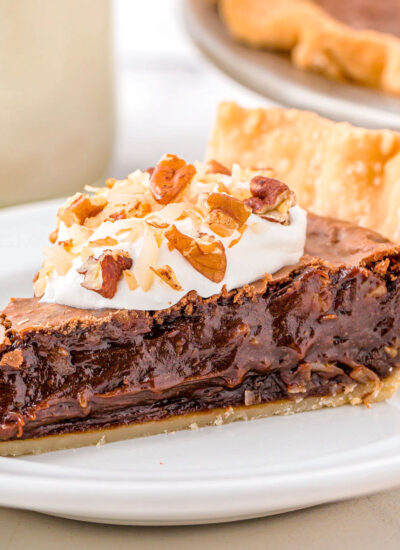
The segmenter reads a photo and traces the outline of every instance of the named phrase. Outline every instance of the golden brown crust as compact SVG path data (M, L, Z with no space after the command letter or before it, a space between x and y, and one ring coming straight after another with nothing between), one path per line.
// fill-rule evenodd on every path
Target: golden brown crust
M335 123L310 112L276 108L247 110L233 103L222 103L218 111L216 123L208 145L207 158L214 158L230 168L234 162L246 166L273 166L278 179L286 182L296 193L301 206L320 215L343 219L372 229L396 242L400 237L400 220L399 215L400 193L400 134L389 130L368 130L345 123Z
M93 445L100 446L107 443L139 437L147 436L187 429L197 429L204 426L220 425L240 420L249 420L278 415L286 415L329 407L335 407L348 404L353 405L358 405L364 402L369 404L386 400L393 396L400 383L400 372L398 368L395 373L383 381L378 393L373 394L375 387L375 383L359 384L350 392L326 397L308 397L301 400L284 400L258 405L222 408L190 414L171 417L167 419L78 433L54 435L36 439L16 440L0 442L0 456L18 456L28 454L38 454L46 452Z
M277 49L290 52L293 63L299 68L320 73L331 78L350 81L378 88L391 93L400 94L400 39L392 35L370 30L358 30L342 23L332 17L314 2L309 0L219 0L219 8L223 20L234 37L252 47Z

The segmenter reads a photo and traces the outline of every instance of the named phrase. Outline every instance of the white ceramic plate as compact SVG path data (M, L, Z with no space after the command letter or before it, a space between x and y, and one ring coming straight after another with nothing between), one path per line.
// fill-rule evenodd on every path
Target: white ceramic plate
M298 70L291 63L287 55L260 50L254 50L238 43L230 37L219 18L214 6L204 0L184 0L184 20L189 34L202 53L216 66L226 74L247 87L274 101L288 106L316 111L322 115L340 121L345 120L357 125L372 128L389 128L400 130L400 98L371 89L349 84L336 82L318 75Z
M267 515L373 492L400 484L400 397L389 402L371 407L349 407L267 419L133 440L108 445L20 458L0 458L0 505L17 507L85 520L110 523L143 524L182 524L227 521ZM54 201L0 211L0 272L1 306L6 303L10 295L31 296L31 276L39 266L42 248L53 225L56 207Z

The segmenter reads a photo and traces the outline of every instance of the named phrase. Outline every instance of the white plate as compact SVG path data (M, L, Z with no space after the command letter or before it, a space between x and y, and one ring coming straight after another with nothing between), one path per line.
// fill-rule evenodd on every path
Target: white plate
M267 419L114 443L108 445L20 458L0 458L0 505L11 506L97 522L136 524L187 524L234 520L272 514L382 490L400 483L400 399L396 398L389 403L376 405L368 409L364 407L349 407ZM53 225L55 201L0 211L0 298L3 306L11 295L30 296L32 275L39 266L41 250Z
M345 83L336 82L315 74L301 71L292 65L287 55L252 49L240 44L231 38L222 23L214 6L203 0L184 0L184 18L188 32L195 43L207 58L226 74L247 87L279 103L293 107L315 111L334 120L345 120L357 125L372 128L389 128L400 130L400 98L368 88Z

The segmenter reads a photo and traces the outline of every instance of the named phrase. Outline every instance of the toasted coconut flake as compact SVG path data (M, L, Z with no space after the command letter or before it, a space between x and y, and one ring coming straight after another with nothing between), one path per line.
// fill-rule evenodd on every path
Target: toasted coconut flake
M37 273L33 281L33 292L36 298L42 298L46 290L47 282L47 277L52 273L53 269L49 266L43 266L41 270Z
M136 205L128 210L127 215L129 217L143 218L144 217L152 212L152 205L146 202L137 201Z
M222 174L230 176L231 174L231 170L219 162L213 159L212 159L207 162L208 170L207 168L207 173L216 174Z
M174 290L179 291L184 290L178 281L174 272L172 268L168 264L163 266L150 266L150 269L165 283Z
M129 270L123 270L123 275L128 287L131 291L135 290L139 286L136 278L133 272Z
M239 232L239 236L231 241L228 247L228 248L232 248L234 246L239 243L242 237L244 232L247 228L248 227L247 224L245 224L237 231Z
M89 257L93 255L93 251L91 248L87 247L83 247L80 253L80 257L83 262L85 262Z
M110 214L106 221L109 221L114 222L122 219L126 219L127 217L127 215L125 209L120 209L122 210L119 210Z
M168 227L169 227L170 224L166 222L164 222L158 217L152 217L150 218L146 218L145 221L148 225L153 227L157 229L164 229Z
M131 243L135 242L138 238L138 237L142 235L143 229L143 224L141 223L135 223L131 228L121 229L117 234L117 235L121 235L121 242L126 242Z
M187 203L183 202L177 202L175 203L171 203L161 208L157 213L157 218L161 219L164 222L170 225L179 218L188 207Z
M78 248L88 241L93 232L92 230L84 226L77 225L75 224L68 229L68 233L71 238L73 242L73 247L74 249Z
M148 291L152 284L154 276L153 272L150 270L150 266L156 263L159 250L156 239L153 233L148 230L146 230L141 250L134 266L134 273L139 285L144 291Z
M118 241L115 239L111 237L104 237L106 238L96 239L98 240L89 241L89 246L91 247L95 247L114 246L118 245Z
M72 255L65 250L63 246L57 245L51 247L47 247L44 249L45 263L50 267L54 267L58 275L63 276L68 272L72 265Z

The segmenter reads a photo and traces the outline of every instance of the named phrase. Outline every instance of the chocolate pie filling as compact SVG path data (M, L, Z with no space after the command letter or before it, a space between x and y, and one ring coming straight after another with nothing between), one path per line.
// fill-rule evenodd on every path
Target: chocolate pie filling
M392 34L400 37L400 4L399 0L316 0L318 4L335 18L352 27L362 29L369 29Z
M298 265L283 269L269 281L206 299L191 294L169 310L154 312L118 310L82 310L51 304L40 304L34 299L12 300L3 313L4 334L0 357L0 439L29 438L160 419L175 415L221 407L266 403L281 399L295 399L311 396L326 396L349 391L358 383L376 382L377 386L400 365L397 353L400 331L399 248L375 233L344 223L309 215L306 255Z

